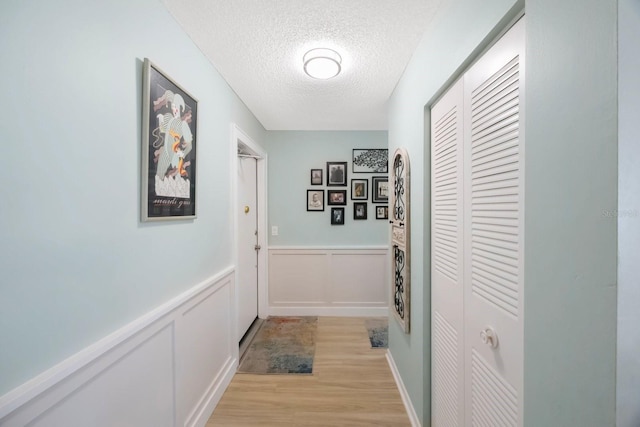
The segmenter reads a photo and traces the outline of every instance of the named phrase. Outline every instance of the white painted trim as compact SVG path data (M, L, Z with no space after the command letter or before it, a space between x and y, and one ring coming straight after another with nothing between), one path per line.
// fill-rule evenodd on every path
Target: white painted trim
M411 423L412 427L421 427L420 421L414 407L413 406L408 392L405 387L399 372L392 355L388 349L386 355L387 360L393 376L397 386Z
M342 317L387 317L390 309L386 306L382 307L336 307L316 306L312 307L306 306L291 306L287 307L281 306L269 306L269 312L271 316L319 316Z
M225 366L218 377L213 380L202 399L197 406L195 411L191 414L185 423L185 427L205 427L207 422L228 386L231 382L237 370L238 362L238 357L230 357L225 364Z
M251 138L235 123L231 123L231 157L230 161L231 169L230 181L231 185L231 214L233 226L233 248L234 264L238 265L238 226L237 169L237 162L238 140L252 150L261 159L257 159L257 171L258 181L261 185L258 189L258 243L263 249L258 252L258 318L268 318L268 257L267 253L268 241L268 220L267 216L268 208L267 196L268 184L268 161L266 151Z
M208 288L213 283L222 282L225 277L234 273L233 267L227 267L225 270L209 278L153 310L70 357L39 375L0 397L0 419L65 379L149 326L161 318Z
M380 245L358 246L353 245L351 246L269 246L268 249L269 251L276 250L293 250L297 251L306 250L314 250L312 251L325 250L335 251L342 250L355 250L359 251L366 250L380 250L389 251L389 245Z

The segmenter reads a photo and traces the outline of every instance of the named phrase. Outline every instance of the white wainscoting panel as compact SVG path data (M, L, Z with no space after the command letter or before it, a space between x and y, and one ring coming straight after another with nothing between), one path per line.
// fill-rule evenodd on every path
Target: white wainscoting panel
M229 268L177 297L73 356L0 398L0 427L47 427L51 426L80 427L137 427L204 426L235 372L238 359L237 343L233 340L235 325L233 268Z
M269 315L313 315L360 316L387 316L390 291L388 287L390 263L387 246L380 247L338 247L334 248L284 247L269 247Z
M196 419L203 417L205 422L214 408L209 405L212 396L217 395L216 403L226 388L220 387L222 377L231 371L231 376L235 372L233 352L238 346L229 327L219 327L223 325L229 325L234 313L233 306L228 302L233 301L231 286L222 286L209 291L202 298L185 305L179 325L177 337L178 346L181 350L179 360L177 361L178 371L182 373L179 377L179 388L183 393L178 395L179 407L189 411L180 418L186 420L185 426L197 425Z

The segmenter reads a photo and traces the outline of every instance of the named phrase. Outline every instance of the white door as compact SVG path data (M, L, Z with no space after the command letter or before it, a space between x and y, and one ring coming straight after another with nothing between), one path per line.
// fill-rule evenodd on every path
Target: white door
M523 290L524 170L524 83L525 23L523 18L517 23L464 74L465 114L464 151L465 211L465 293L464 302L465 318L466 412L467 426L522 426L523 358Z
M238 157L238 254L237 278L238 324L238 342L242 338L258 315L258 250L258 226L257 221L258 217L257 206L257 159L250 157Z
M431 180L432 278L432 417L434 426L464 426L464 382L463 253L463 83L461 78L431 109L431 157L432 165Z
M522 425L523 358L523 251L524 173L524 17L487 51L443 96L431 109L432 213L432 417L434 426L514 427Z

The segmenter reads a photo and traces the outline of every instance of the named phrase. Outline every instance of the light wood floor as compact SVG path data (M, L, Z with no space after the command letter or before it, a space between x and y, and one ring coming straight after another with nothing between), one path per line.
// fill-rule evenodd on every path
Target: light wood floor
M316 351L312 375L268 375L236 374L206 426L218 426L368 426L411 426L385 355L386 349L371 349L363 318L343 318L319 317L318 324Z

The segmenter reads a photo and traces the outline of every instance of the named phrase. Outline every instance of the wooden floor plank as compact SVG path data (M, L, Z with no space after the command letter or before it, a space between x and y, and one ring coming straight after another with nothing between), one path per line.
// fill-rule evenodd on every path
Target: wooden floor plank
M312 375L270 375L236 374L206 426L246 427L253 426L267 427L274 426L385 426L401 427L411 425L385 356L386 349L371 349L363 318L319 317L316 341L316 351Z

